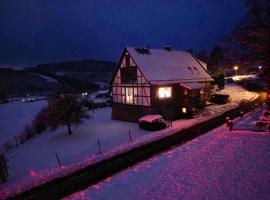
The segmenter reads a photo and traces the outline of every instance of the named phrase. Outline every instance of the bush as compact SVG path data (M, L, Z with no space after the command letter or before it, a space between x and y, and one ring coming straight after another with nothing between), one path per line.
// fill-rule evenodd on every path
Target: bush
M36 116L32 123L32 128L35 132L36 134L40 134L46 130L47 128L47 107L46 107L42 109Z
M32 138L35 134L32 128L28 125L27 124L23 131L24 139L23 137L24 141L26 141Z

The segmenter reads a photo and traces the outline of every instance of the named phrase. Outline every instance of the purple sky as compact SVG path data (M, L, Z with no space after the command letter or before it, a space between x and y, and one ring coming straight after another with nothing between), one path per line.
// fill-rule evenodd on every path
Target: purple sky
M204 49L210 50L221 39L223 35L229 33L240 20L245 11L245 0L131 0L59 0L55 1L43 0L0 0L0 67L15 66L25 66L39 63L58 62L68 60L85 59L89 58L105 60L117 61L122 48L126 46L146 46L158 48L170 44L173 48L184 50L190 48L197 50Z

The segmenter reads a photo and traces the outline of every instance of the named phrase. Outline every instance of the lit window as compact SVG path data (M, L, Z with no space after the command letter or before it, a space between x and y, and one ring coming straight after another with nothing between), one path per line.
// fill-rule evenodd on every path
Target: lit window
M187 110L184 106L182 109L182 113L186 113L187 111Z
M128 87L124 87L123 89L122 87L122 102L128 104L133 104L137 105L138 103L138 95L137 97L138 93L137 88Z
M133 104L133 88L126 88L126 103L129 104Z
M158 91L158 94L159 98L170 98L172 95L172 88L170 87L160 87Z
M201 89L200 92L200 94L204 94L204 89Z

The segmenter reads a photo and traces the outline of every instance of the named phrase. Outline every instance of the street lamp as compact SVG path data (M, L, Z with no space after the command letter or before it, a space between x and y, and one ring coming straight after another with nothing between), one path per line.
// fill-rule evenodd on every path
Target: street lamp
M239 67L236 65L235 64L234 69L236 73L235 76L237 76L237 71Z
M260 66L262 65L258 66L259 71L261 72L262 70L262 66Z

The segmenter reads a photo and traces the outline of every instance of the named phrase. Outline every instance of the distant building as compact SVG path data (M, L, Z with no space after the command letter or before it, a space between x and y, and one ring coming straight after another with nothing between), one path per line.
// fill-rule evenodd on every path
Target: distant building
M123 51L121 56L111 83L112 85L112 118L115 119L135 122L141 117L147 114L162 114L164 118L172 120L180 118L193 112L204 105L209 98L211 89L210 87L212 79L206 70L206 64L198 60L191 54L187 52L177 51L167 47L163 49L158 49L138 48L126 47Z

